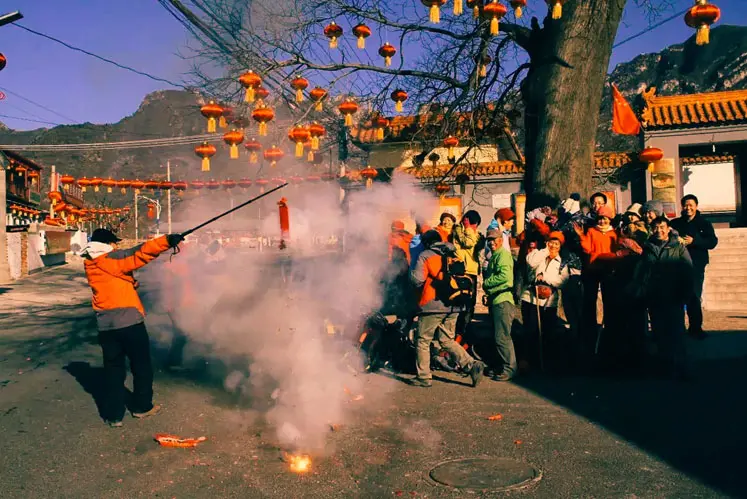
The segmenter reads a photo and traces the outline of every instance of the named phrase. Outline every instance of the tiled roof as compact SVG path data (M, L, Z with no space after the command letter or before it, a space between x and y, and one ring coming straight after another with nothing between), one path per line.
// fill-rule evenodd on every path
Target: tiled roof
M4 154L8 158L17 162L23 163L26 166L35 170L40 171L44 169L44 167L35 162L12 151L8 150L1 150L0 152Z
M681 157L680 161L682 165L706 164L717 163L727 163L733 161L735 157L734 155L714 155L710 156Z
M647 130L726 125L730 125L747 122L747 90L741 90L670 96L655 96L656 88L652 87L649 91L644 91L643 96L646 106L642 113L643 123Z
M449 176L454 177L462 173L471 176L487 176L520 175L524 174L524 165L512 161L504 160L503 161L480 163L481 164L458 166ZM636 155L631 153L609 152L611 153L597 152L594 156L594 169L596 174L600 174L629 165L638 163ZM449 170L450 165L445 164L434 167L427 162L421 167L410 167L401 169L406 173L421 179L441 177Z
M415 116L397 116L389 118L389 125L385 130L384 139L380 140L377 135L377 130L372 121L363 122L358 126L352 127L350 131L351 139L359 145L389 144L432 139L442 134L443 114L425 113ZM474 136L475 130L479 130L487 136L493 137L500 148L503 157L520 161L524 160L523 154L515 140L506 119L494 124L491 131L486 129L486 118L473 116L473 113L457 113L455 121L456 129L451 131L457 138L464 139Z

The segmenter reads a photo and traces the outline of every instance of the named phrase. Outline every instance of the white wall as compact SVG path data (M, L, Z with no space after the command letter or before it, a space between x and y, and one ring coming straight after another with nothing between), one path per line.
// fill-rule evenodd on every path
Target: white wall
M699 211L704 212L715 212L736 211L736 184L735 171L733 161L723 163L717 163L690 165L683 165L682 170L682 185L683 195L693 194L699 198Z

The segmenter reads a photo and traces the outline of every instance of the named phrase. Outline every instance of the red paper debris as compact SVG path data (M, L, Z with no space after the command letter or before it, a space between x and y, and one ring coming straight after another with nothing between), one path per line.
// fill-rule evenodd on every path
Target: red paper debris
M207 438L203 436L196 438L182 438L178 436L169 434L156 434L154 438L161 446L170 447L178 447L182 448L193 447L207 440Z
M494 414L496 415L489 416L487 419L490 421L498 421L502 420L503 417L502 414Z

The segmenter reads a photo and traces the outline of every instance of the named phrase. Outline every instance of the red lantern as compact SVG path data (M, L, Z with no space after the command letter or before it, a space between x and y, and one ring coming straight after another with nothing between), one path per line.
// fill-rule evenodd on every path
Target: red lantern
M390 97L395 103L395 109L398 113L403 111L403 103L408 99L408 95L406 91L400 89L396 89L391 93Z
M107 189L107 193L111 193L113 192L113 188L117 186L117 182L113 179L112 178L108 178L104 180L103 180L101 184L101 185Z
M311 90L309 94L311 98L315 103L315 111L322 111L322 102L326 97L328 93L326 90L320 87L316 87Z
M527 0L510 0L510 4L513 9L514 9L514 13L516 18L522 18L523 8L525 8L527 4Z
M240 188L245 190L251 187L252 185L252 180L248 178L241 178L237 183L237 184Z
M296 102L303 102L304 99L303 92L308 86L309 84L308 80L300 76L298 76L292 80L290 84L293 89L295 90L295 94Z
M188 188L188 184L186 182L182 181L178 181L173 183L173 189L177 192L179 196L182 196L184 191Z
M144 188L146 184L142 181L137 179L131 182L131 187L135 190L135 194L140 194L140 190Z
M159 186L159 182L151 180L145 182L145 189L151 190L152 192L156 190Z
M685 22L688 26L696 29L696 45L704 45L709 43L709 38L710 26L719 20L721 14L720 9L716 5L710 4L705 0L696 0L696 5L691 8L685 15Z
M289 181L293 184L297 184L296 185L303 183L304 179L305 178L297 175L292 175L294 176L289 177Z
M647 164L647 168L649 172L653 172L654 167L654 163L660 160L664 157L664 153L661 149L653 147L648 147L641 151L639 155L639 160Z
M326 181L331 181L337 178L337 175L334 174L329 172L325 172L320 175L321 180Z
M5 68L7 64L7 60L5 55L1 53L0 54L0 71L1 71Z
M443 142L444 146L448 148L447 154L447 158L455 158L454 150L459 144L459 140L451 135L445 138Z
M55 204L54 208L55 212L59 213L63 213L70 208L70 207L71 206L64 202L61 201Z
M357 47L360 49L365 49L365 39L371 35L372 33L370 28L361 22L360 24L356 25L352 30L353 34L357 37Z
M324 34L329 40L329 47L333 49L338 47L338 40L343 34L343 29L333 21L324 28Z
M389 126L390 122L389 120L382 116L377 116L373 121L374 126L376 127L377 135L377 140L384 140L385 133L385 129Z
M387 67L391 66L391 59L397 52L395 47L387 42L379 48L379 53L385 60L385 66Z
M375 168L367 167L360 171L360 176L365 179L366 183L366 188L369 189L371 188L374 179L379 174Z
M265 160L269 161L271 167L276 166L277 162L284 156L284 152L279 148L274 145L270 148L265 150L263 154Z
M310 134L311 140L311 150L318 150L320 145L320 138L326 134L326 130L324 126L315 121L309 125L308 130Z
M262 147L261 143L253 138L246 141L244 145L246 149L250 154L250 164L256 164L258 160L258 152L261 151Z
M228 190L232 189L236 187L237 183L231 179L226 179L221 182L223 189Z
M499 22L507 14L507 8L496 0L492 0L491 2L486 4L483 8L483 12L485 16L491 19L489 31L492 36L498 35L499 31Z
M121 194L126 194L126 189L132 187L132 181L128 181L128 180L123 179L119 181L118 180L117 185L120 189Z
M47 196L53 206L62 200L62 194L58 191L50 191Z
M273 177L271 180L272 183L279 186L284 184L287 183L285 178L281 177Z
M438 183L435 187L436 192L438 193L440 197L443 197L450 190L450 186L448 184L442 183Z
M77 180L76 184L80 187L81 187L82 192L86 192L87 188L91 186L91 181L85 177L82 178Z
M353 126L353 120L352 115L358 111L358 104L351 100L346 100L341 103L338 107L339 112L344 115L345 119L345 126Z
M219 105L214 102L215 101L210 101L209 103L202 106L200 110L202 115L207 118L208 122L207 129L208 133L212 133L216 132L217 119L221 117L223 113L223 108Z
M102 179L97 177L94 177L90 179L90 185L94 188L94 192L99 192L99 188L101 185L103 181Z
M205 182L199 180L195 180L190 182L190 188L194 190L199 195L199 191L205 187Z
M255 91L256 97L259 99L263 100L267 98L270 94L269 89L268 91L265 87L259 86Z
M60 184L62 184L64 190L69 190L71 184L75 183L75 178L70 175L62 175L59 180Z
M264 105L259 105L252 111L252 117L258 124L259 136L267 136L267 123L274 118L274 112L271 108Z
M265 186L270 182L265 178L261 177L260 178L256 178L254 182L255 183L260 187L260 192L264 192L264 190Z
M239 159L239 154L238 145L244 141L244 134L237 130L230 130L223 135L224 142L230 146L230 159Z
M422 4L429 8L429 21L437 25L440 21L440 7L446 3L446 0L421 0Z
M210 181L205 182L205 187L209 190L216 190L220 188L222 184L214 179L208 180Z
M556 20L562 18L562 6L565 0L546 0L546 2L552 10L551 15L552 19Z
M241 85L245 88L245 102L254 102L256 89L261 85L262 81L260 76L250 70L239 77L239 81Z
M482 6L482 0L466 0L467 4L467 6L473 9L473 17L474 19L478 19L480 14L480 10Z
M321 179L321 177L317 175L309 175L306 177L306 181L311 183L315 183L320 181Z
M173 183L169 181L163 181L159 183L158 184L158 188L161 190L167 191L172 189L173 187L174 189L174 183Z
M195 147L194 151L197 156L202 158L201 171L206 172L210 171L210 158L216 154L217 148L213 145L207 142L203 142L203 143Z
M289 135L289 139L296 143L295 152L295 157L303 157L304 147L304 142L310 139L311 136L308 128L300 126L296 126L290 129Z

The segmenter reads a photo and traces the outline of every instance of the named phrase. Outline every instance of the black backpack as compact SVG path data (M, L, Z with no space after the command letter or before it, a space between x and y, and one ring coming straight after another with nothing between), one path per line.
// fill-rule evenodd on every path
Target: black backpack
M438 297L443 303L449 306L461 306L470 305L474 297L473 279L466 274L465 263L455 258L444 256L442 266L443 278L440 282Z

